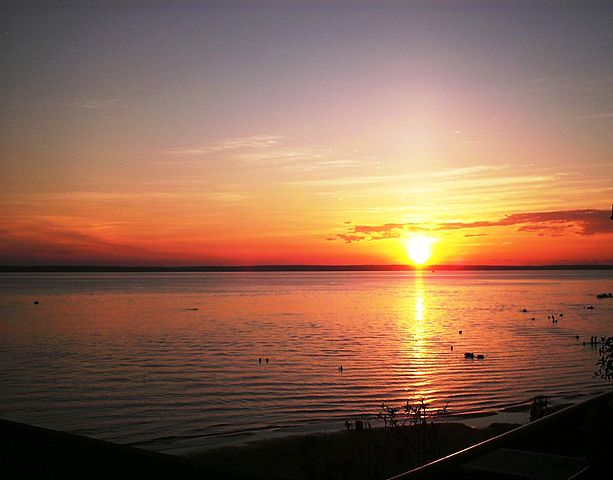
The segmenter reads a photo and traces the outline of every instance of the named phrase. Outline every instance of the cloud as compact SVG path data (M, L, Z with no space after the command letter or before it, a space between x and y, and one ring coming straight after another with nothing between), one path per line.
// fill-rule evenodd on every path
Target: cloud
M333 178L321 178L305 180L295 180L284 182L288 185L293 185L307 187L332 187L337 188L350 186L375 185L384 184L394 182L399 182L404 178L411 178L406 176L390 175L385 176L379 175L374 176L341 176Z
M115 98L109 98L107 99L82 99L74 100L66 105L72 108L91 110L99 110L111 107L119 104L121 102Z
M489 189L500 191L501 187L512 188L516 185L541 184L556 180L555 175L538 173L540 174L509 173L510 168L508 164L492 165L473 165L461 167L447 168L437 171L407 173L390 175L379 169L380 164L378 156L354 158L355 166L359 166L354 175L349 172L343 176L336 176L332 178L309 178L289 181L285 184L307 187L336 188L364 186L362 187L375 187L379 185L385 185L386 190L396 189L399 194L406 194L407 189L413 192L431 193L435 191L447 192L451 189L464 191L468 189ZM373 167L368 170L364 167Z
M522 227L524 232L528 228L533 228L538 226L540 231L544 231L548 230L553 233L557 232L562 228L569 230L576 229L575 233L585 236L589 236L604 233L613 233L613 223L610 219L609 212L605 210L586 209L584 210L577 210L561 211L515 214L507 217L505 221L509 224L513 225L518 224L527 224Z
M207 145L185 148L166 150L164 153L171 155L181 155L186 156L203 155L222 152L261 149L266 149L278 146L280 142L284 137L277 135L254 135L256 136L240 137L226 139Z
M105 224L97 223L84 224L80 229L71 226L76 219L69 217L34 216L27 218L22 218L13 224L11 230L5 229L0 239L0 248L3 252L0 257L4 261L13 262L12 258L30 258L36 261L52 262L57 261L85 261L101 257L109 259L134 259L152 253L141 246L135 246L111 240L105 237L104 230L118 226L123 222L113 222Z
M277 135L257 135L246 137L240 137L223 140L206 145L184 148L171 149L163 151L170 159L157 161L158 164L170 164L174 165L178 162L191 163L208 157L226 161L241 162L245 168L253 167L270 169L292 178L303 178L303 174L323 174L339 171L364 171L364 169L375 169L379 167L379 156L359 154L354 151L337 151L329 147L323 147L293 144L288 137ZM332 179L300 180L294 183L308 185L322 181L327 183ZM332 178L333 184L337 181Z
M355 169L378 165L378 162L374 162L368 159L358 158L348 159L350 158L328 159L321 155L303 155L305 162L295 162L291 165L286 165L286 170L305 173L312 172L345 169Z
M359 226L354 227L354 233L366 233L370 234L375 233L386 233L400 229L404 229L407 224L395 223L391 223L378 226L363 226L357 225Z
M436 178L452 179L459 178L467 178L480 177L493 171L500 171L508 168L508 164L503 164L499 165L474 165L455 168L451 168L439 172L431 173L429 176Z
M519 226L517 231L535 233L540 236L549 236L554 237L569 234L588 236L599 234L613 234L613 224L609 217L609 212L604 210L586 209L582 210L574 210L520 213L512 214L495 221L449 222L442 222L430 224L406 223L391 223L380 225L356 225L345 234L336 237L349 243L364 240L375 240L401 237L408 231L420 230L441 231L460 230L465 229ZM464 237L488 235L482 232L474 234L466 234Z
M610 76L593 76L588 79L579 77L576 75L554 75L556 76L534 78L519 82L514 85L519 91L532 92L539 92L553 90L566 90L571 89L576 90L580 89L593 88L600 85L608 85L610 82ZM508 88L514 88L510 84Z
M530 232L535 233L539 236L543 236L556 237L562 236L568 233L568 229L566 225L526 225L519 228L518 227L518 231L525 232Z
M576 118L583 119L600 119L613 118L613 112L608 112L604 113L598 113L586 115L583 115Z
M355 241L360 241L365 239L364 237L360 235L343 234L339 234L335 237L343 240L347 243L351 243ZM328 240L332 240L329 237Z
M577 234L588 236L600 233L613 233L613 227L606 210L600 210L588 209L584 210L574 210L543 212L520 213L509 215L497 221L451 222L437 224L435 230L448 230L520 225L519 231L533 231L557 233L562 229L568 230L575 229Z
M305 162L322 161L326 158L326 153L323 149L319 149L304 147L293 147L277 145L273 148L261 149L253 149L245 151L237 152L236 158L248 162L252 162L265 163L269 165L282 165L292 167L296 165L300 166Z
M345 234L338 234L336 237L343 240L348 243L364 240L378 240L401 237L404 232L416 229L416 224L404 223L390 223L382 225L376 226L357 225Z

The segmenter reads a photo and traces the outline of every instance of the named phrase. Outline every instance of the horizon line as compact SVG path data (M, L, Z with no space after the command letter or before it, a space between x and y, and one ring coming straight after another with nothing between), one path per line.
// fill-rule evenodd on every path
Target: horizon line
M525 265L470 264L464 265L446 264L417 266L406 264L338 264L334 265L318 264L264 264L262 265L208 265L174 266L148 265L139 266L121 265L0 265L0 272L4 273L53 272L207 272L238 272L327 271L430 271L442 270L446 271L469 270L613 270L613 264L559 264Z

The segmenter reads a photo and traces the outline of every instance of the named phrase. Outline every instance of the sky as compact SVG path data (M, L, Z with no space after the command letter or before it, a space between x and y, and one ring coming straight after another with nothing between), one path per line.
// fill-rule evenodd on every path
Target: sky
M427 238L432 249L431 264L523 265L613 263L613 6L610 2L444 1L424 2L5 2L0 6L0 265L177 265L336 264L409 264L407 246L415 236Z

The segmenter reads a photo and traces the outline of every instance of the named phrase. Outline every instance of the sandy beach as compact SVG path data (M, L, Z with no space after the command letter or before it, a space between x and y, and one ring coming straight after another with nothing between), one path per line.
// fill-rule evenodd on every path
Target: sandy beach
M224 447L190 455L189 459L201 466L213 470L258 479L314 479L318 478L341 479L367 479L386 478L410 469L418 465L452 453L517 427L513 424L492 424L486 428L473 428L461 423L439 423L406 427L365 429L361 431L354 430L259 441L242 446Z

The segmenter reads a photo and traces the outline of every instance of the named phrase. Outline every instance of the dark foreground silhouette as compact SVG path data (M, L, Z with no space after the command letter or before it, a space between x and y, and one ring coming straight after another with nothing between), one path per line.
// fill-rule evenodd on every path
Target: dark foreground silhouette
M196 465L184 458L151 452L98 440L0 419L0 479L70 479L74 478L101 479L145 479L149 480L158 478L179 479L233 479L240 480L240 476L225 474Z

